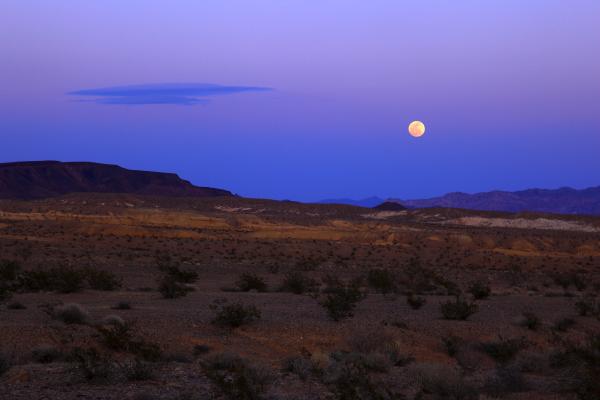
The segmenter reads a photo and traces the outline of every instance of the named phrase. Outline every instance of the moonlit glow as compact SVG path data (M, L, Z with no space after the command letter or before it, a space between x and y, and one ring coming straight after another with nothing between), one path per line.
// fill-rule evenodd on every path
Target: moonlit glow
M409 124L408 131L410 135L416 138L423 136L425 132L425 126L421 121L415 120L417 121L414 121Z

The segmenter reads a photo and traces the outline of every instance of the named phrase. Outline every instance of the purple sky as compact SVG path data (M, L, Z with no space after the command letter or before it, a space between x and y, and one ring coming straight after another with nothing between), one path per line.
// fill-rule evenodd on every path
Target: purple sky
M578 187L600 185L600 4L598 0L380 1L326 0L215 1L142 0L62 1L2 0L0 10L0 162L43 159L80 160L114 163L130 168L171 171L199 185L222 187L246 196L312 200L335 197L428 197L446 192L569 186ZM132 86L163 88L151 95L111 90L117 97L107 97L93 89ZM426 136L412 140L405 129L412 119L421 119L427 126ZM84 90L94 90L90 95L72 94Z

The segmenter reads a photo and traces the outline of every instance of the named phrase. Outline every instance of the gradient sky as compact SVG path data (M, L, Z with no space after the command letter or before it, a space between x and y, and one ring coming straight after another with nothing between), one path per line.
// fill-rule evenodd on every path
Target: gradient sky
M1 0L0 11L0 162L49 159L114 163L130 168L175 172L198 185L225 188L245 196L309 201L334 197L360 198L373 195L401 198L427 197L453 191L513 190L531 187L600 186L600 1L494 0L481 1L221 0L188 1L116 0L89 1ZM191 92L154 93L140 100L129 93L124 97L95 97L97 89L138 85L169 87L173 85L219 85L219 96L202 86ZM428 130L424 138L412 139L405 130L412 119L424 120ZM74 93L89 89L88 96Z

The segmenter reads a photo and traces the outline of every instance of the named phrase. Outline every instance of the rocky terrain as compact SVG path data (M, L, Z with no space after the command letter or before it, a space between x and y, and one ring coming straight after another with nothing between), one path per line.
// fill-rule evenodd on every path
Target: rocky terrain
M600 331L600 218L526 213L519 214L451 209L370 209L352 206L307 204L223 196L201 198L79 193L39 200L0 200L0 341L0 399L166 399L599 399Z

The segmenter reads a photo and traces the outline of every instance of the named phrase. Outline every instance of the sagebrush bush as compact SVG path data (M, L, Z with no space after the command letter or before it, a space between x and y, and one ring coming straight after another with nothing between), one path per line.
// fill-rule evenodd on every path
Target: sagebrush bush
M21 271L21 266L18 262L10 260L0 260L0 282L11 282L16 280L18 276Z
M267 285L263 278L253 273L243 273L240 277L236 283L236 285L240 291L247 292L253 290L260 292L267 292Z
M565 332L567 331L576 324L575 320L571 318L566 317L558 320L554 323L553 328L555 330L561 332Z
M112 291L117 289L121 287L121 280L114 274L108 271L102 270L92 269L86 270L86 276L88 284L91 289L105 291Z
M569 271L570 272L559 273L555 274L553 278L554 282L559 286L566 290L572 285L579 291L584 290L587 286L585 281L580 275L575 272Z
M172 276L168 275L164 275L159 281L158 290L161 294L164 299L173 299L186 296L190 292L194 290L187 286L176 279Z
M368 273L367 277L367 281L369 286L381 293L385 294L390 293L397 291L397 287L396 278L392 271L385 269L371 269Z
M31 357L34 362L46 364L47 363L51 363L62 359L63 355L61 351L55 347L50 345L43 345L33 349L31 352Z
M130 302L124 301L120 301L112 307L112 309L119 310L128 310L132 309Z
M114 323L116 324L100 325L96 328L100 336L100 341L108 348L112 350L128 352L135 355L144 360L149 361L157 361L161 359L162 355L162 351L158 345L148 342L138 335L134 330L133 324L129 323Z
M298 295L314 291L317 285L315 280L310 278L306 276L302 273L298 271L294 271L286 275L286 276L281 287L282 291L290 292Z
M360 354L352 353L335 353L331 355L329 364L323 371L323 382L329 386L334 394L334 399L393 399L398 397L384 385L378 385L372 378L370 372L384 372L388 367L388 363L384 360L378 357L371 357Z
M411 308L415 310L420 309L425 303L426 305L426 301L425 297L419 296L417 296L411 293L407 297L407 303Z
M499 363L506 363L512 360L516 355L520 351L526 346L526 344L523 338L518 338L506 339L500 336L497 341L486 342L481 344L481 347L483 351Z
M440 305L440 309L442 314L445 319L454 320L465 320L478 311L478 307L477 304L469 302L458 296L457 296L454 301L449 301L445 302Z
M121 365L121 369L125 376L128 381L141 381L150 380L155 377L155 369L154 365L146 361L136 358L133 360L129 360Z
M68 303L68 304L57 306L52 309L51 312L52 317L65 323L66 324L88 324L91 320L89 312L82 306L78 304L74 303Z
M476 386L467 380L455 369L446 365L430 364L420 364L413 367L412 371L420 387L420 393L417 398L423 397L423 394L431 394L436 399L478 400L479 394Z
M174 265L169 265L167 266L163 266L159 267L162 272L166 275L172 278L175 282L190 284L195 282L198 278L198 273L192 270L182 269L178 266Z
M533 313L531 312L524 312L522 315L521 323L520 321L521 326L525 327L530 330L537 330L540 326L541 325L541 321L539 317Z
M259 365L251 363L238 356L227 353L223 353L214 356L202 363L202 365L209 379L230 399L243 400L257 400L261 399L269 384L272 379L272 375L268 369Z
M7 304L7 309L14 310L23 310L27 308L25 305L20 302L16 301L14 301L12 302Z
M520 371L514 367L503 367L495 370L493 374L487 379L484 385L484 391L489 394L496 397L503 397L511 393L517 393L527 391L527 386L526 382Z
M304 381L308 379L311 375L314 370L314 366L310 359L303 357L292 357L285 360L283 364L283 370L297 375L300 379Z
M600 302L594 297L590 295L587 295L578 300L575 304L575 308L576 308L580 316L600 316Z
M490 287L482 282L477 281L472 284L471 285L468 290L468 291L474 298L478 300L485 299L489 297L491 293L491 291Z
M57 267L49 270L50 280L52 289L61 293L70 293L77 292L83 289L86 274L85 271L69 267Z
M354 316L354 310L359 302L365 298L365 294L355 285L352 285L340 286L327 295L326 299L320 303L327 311L330 318L336 322Z
M19 277L19 288L25 291L56 291L62 293L70 293L77 292L83 289L86 277L86 271L70 267L60 266L44 270L38 270L24 271Z
M447 353L450 357L454 357L458 352L463 342L463 340L457 336L451 334L442 337L442 344Z
M75 372L81 375L86 381L107 381L118 373L118 366L104 354L100 353L96 348L78 348L73 349L70 355L70 359L74 362L74 368Z
M226 304L218 306L213 306L213 310L215 311L215 316L212 322L216 325L232 328L236 328L252 322L261 318L261 312L256 306L252 305L247 306L237 302L238 303Z
M8 300L13 297L12 296L12 291L10 286L2 282L0 282L0 303L1 303Z
M4 354L0 352L0 377L3 375L11 368L12 364L8 357Z

